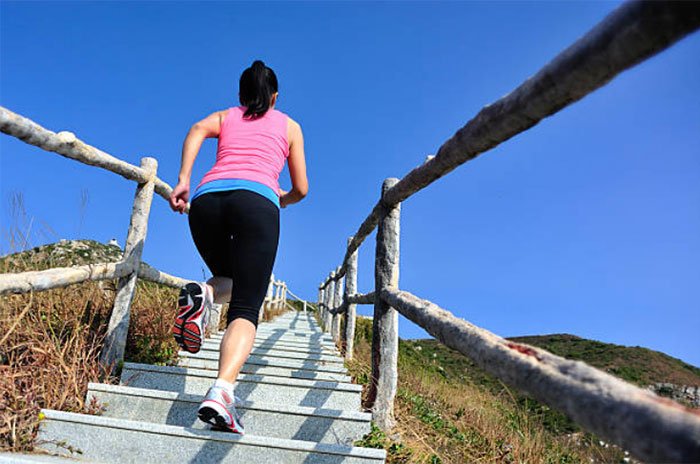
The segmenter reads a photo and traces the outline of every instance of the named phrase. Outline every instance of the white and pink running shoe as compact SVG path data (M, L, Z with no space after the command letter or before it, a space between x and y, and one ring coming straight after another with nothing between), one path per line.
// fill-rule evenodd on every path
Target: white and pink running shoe
M208 391L198 410L198 415L199 419L208 424L212 425L212 430L225 431L236 433L244 435L244 427L235 407L236 397L231 394L227 389L221 386L213 385Z
M210 317L210 313L213 303L213 297L208 285L203 282L191 282L183 286L181 290L178 302L179 306L177 315L175 319L172 331L175 339L181 348L191 353L197 353L201 347Z

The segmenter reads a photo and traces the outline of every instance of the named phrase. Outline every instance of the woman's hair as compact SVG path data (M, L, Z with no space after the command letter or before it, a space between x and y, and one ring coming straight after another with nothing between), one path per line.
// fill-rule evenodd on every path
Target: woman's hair
M247 107L243 117L257 118L264 115L270 107L270 101L273 94L278 91L278 83L277 78L273 70L265 65L262 61L256 59L250 67L244 70L240 78L239 85L239 98L241 105Z

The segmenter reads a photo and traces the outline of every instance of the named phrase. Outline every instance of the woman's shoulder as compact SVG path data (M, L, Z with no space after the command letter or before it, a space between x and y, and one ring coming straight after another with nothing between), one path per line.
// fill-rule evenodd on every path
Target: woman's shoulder
M295 120L288 114L279 110L275 109L272 111L276 111L281 118L284 118L284 121L287 122L288 126L293 127L300 127L299 123Z
M218 114L220 131L223 126L224 121L227 120L227 117L234 112L240 110L240 107L230 107L223 110L217 111L216 114Z

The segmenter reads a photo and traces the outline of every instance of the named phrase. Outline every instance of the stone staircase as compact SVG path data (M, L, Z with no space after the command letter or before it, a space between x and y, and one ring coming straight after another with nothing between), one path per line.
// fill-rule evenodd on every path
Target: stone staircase
M181 351L178 366L160 366L130 363L124 363L120 385L90 383L86 400L94 398L106 408L101 415L90 415L42 409L44 417L39 430L38 447L53 454L93 462L124 463L214 463L225 462L248 463L383 463L386 456L385 450L355 447L351 444L370 431L371 414L360 412L361 386L352 384L338 352L329 336L322 332L310 314L289 311L270 322L260 323L253 350L239 376L234 393L243 401L239 409L246 431L245 435L209 430L209 426L198 420L196 412L204 394L217 377L219 343L223 333L216 333L206 341L197 355ZM56 462L56 458L34 455L0 454L1 462Z

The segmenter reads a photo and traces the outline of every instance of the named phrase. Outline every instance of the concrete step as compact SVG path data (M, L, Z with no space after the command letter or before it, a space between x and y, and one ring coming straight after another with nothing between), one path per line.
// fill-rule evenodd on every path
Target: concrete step
M256 401L264 401L269 403L332 409L359 410L362 386L351 383L257 375L253 374L240 374L235 385L235 394L243 400ZM160 366L131 363L124 363L122 374L122 384L142 388L172 391L194 394L204 395L217 377L217 371L173 366Z
M281 332L289 335L304 336L315 336L313 335L324 336L330 338L330 334L322 331L319 329L297 328L292 328L288 326L259 326L256 333L272 333Z
M305 348L297 346L283 346L278 344L276 345L262 345L254 346L251 355L264 356L271 356L280 358L301 359L330 362L334 362L343 363L339 353L329 350L309 348ZM202 346L199 353L217 353L217 357L220 350L220 344L205 341Z
M287 319L285 320L281 319L277 319L272 321L267 321L259 323L259 326L284 325L294 328L304 327L319 328L319 324L315 321L306 320L295 320Z
M281 358L268 354L262 356L255 354L250 354L243 366L254 367L274 367L297 370L307 370L317 372L328 372L346 374L347 370L341 362L331 362L314 360ZM179 361L202 360L218 363L220 354L218 352L208 351L205 352L201 351L195 354L184 351L178 352L179 356Z
M287 327L269 328L265 328L261 327L256 331L256 335L260 336L264 334L273 334L282 333L289 336L324 336L330 339L330 336L323 332L315 330L309 330L291 329Z
M312 343L324 343L333 344L333 341L330 335L320 333L316 334L305 334L291 333L285 330L281 329L268 332L260 332L256 333L255 340L260 340L275 341L279 340ZM215 333L210 337L213 339L221 339L224 334Z
M95 462L93 461L88 461L80 459L61 457L47 454L31 453L22 453L0 452L0 463L7 464L29 464L38 463L59 464L82 463Z
M292 330L298 330L302 329L309 330L321 330L321 328L318 324L314 323L303 322L295 321L275 321L273 322L264 322L259 324L257 328L274 327L283 327L288 328Z
M290 322L274 322L272 323L261 323L257 326L259 330L263 329L274 328L284 328L295 331L315 331L319 332L323 330L321 327L315 324L298 323Z
M312 314L306 313L308 314L300 313L289 313L278 316L271 321L267 322L274 322L284 320L288 320L304 322L317 323L315 318Z
M308 340L296 337L285 337L283 338L275 337L269 338L256 338L254 341L254 346L259 345L275 345L291 347L297 347L313 349L326 349L338 353L338 349L334 343L323 340ZM223 337L215 336L211 336L205 340L213 343L220 344Z
M333 347L335 344L329 336L301 335L296 335L285 332L276 332L268 334L258 333L256 335L256 341L260 341L264 340L270 343L281 341L282 342L293 342L311 344L326 344ZM223 338L223 334L221 335L216 333L211 335L211 339L219 341Z
M268 347L273 345L276 347L292 347L313 350L324 350L331 351L338 354L338 351L334 344L325 342L311 342L303 340L286 339L282 340L270 339L256 339L254 342L254 347L259 346L264 346ZM222 338L218 337L215 338L211 337L205 339L204 343L219 346Z
M289 349L288 348L300 349L308 351L318 351L331 352L335 354L339 354L337 347L333 344L328 344L324 343L320 344L316 343L308 343L304 341L257 340L254 340L253 349L260 347L261 348ZM217 337L216 339L206 338L205 341L218 346L221 342L221 338Z
M214 463L239 463L243 462L258 463L362 463L383 462L386 453L382 450L297 440L258 436L250 434L244 435L185 427L42 409L45 419L41 421L38 437L43 443L40 448L69 456L70 451L55 443L61 441L82 452L80 457L101 462L127 464L193 462L205 464Z
M269 353L278 351L281 352L293 352L305 354L316 354L334 358L340 357L340 353L337 349L319 346L305 346L297 344L269 343L254 343L252 353ZM208 347L215 346L218 352L220 342L207 339L204 342Z
M237 409L248 434L290 439L349 445L370 431L371 413L279 405L271 405L264 402L243 401ZM197 410L204 396L181 393L135 388L125 386L89 383L87 398L88 402L93 398L107 407L101 416L204 429L210 427L197 418Z
M244 374L253 374L265 376L272 376L280 378L295 378L311 380L322 380L336 382L351 383L351 377L343 373L276 367L270 367L259 365L254 365L244 364L240 372ZM218 372L218 361L206 360L199 358L185 358L178 360L178 366L183 367L213 371L214 373Z
M285 324L294 327L308 326L311 327L317 327L320 325L314 320L305 320L299 319L295 320L291 319L285 319L279 318L274 320L261 322L259 325L281 325Z

